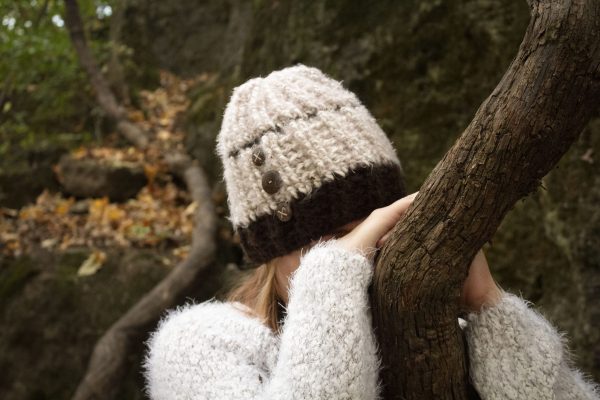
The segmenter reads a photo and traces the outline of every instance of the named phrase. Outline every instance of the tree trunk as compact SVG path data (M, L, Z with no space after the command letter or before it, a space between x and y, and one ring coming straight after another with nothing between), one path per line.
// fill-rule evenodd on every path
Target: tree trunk
M131 104L131 100L129 94L129 89L125 79L125 75L123 67L120 61L120 47L122 46L120 42L122 29L125 22L125 11L127 7L127 0L123 0L113 6L113 13L110 19L109 37L110 49L110 57L108 63L108 67L107 76L110 82L110 85L122 103L127 106Z
M97 65L88 47L78 5L77 0L65 0L65 22L71 38L72 43L77 53L80 63L88 74L93 88L95 90L98 103L103 110L115 123L118 131L128 140L136 146L140 148L145 148L148 143L148 139L145 133L136 125L128 120L124 110L117 101L109 86Z
M483 244L491 239L503 218L519 199L537 189L541 178L549 172L576 139L598 105L600 97L600 3L596 0L575 0L570 2L529 0L531 19L518 53L497 87L483 103L462 135L433 170L401 222L396 228L377 259L371 295L374 328L379 342L383 365L381 372L384 399L468 399L468 375L464 346L457 320L461 290L471 261Z

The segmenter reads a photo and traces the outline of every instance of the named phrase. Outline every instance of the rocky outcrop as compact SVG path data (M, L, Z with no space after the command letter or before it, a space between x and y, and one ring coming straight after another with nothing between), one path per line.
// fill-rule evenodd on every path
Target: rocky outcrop
M104 160L74 158L70 155L64 155L57 165L56 172L63 189L69 195L86 198L100 198L105 196L114 201L123 201L133 197L148 183L142 166L132 162L111 162Z

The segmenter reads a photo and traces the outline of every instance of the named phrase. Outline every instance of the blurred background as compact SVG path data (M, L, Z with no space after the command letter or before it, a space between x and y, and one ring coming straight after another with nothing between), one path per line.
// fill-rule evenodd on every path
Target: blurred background
M358 95L394 143L405 169L409 193L416 191L471 120L478 107L497 84L516 53L529 20L527 2L507 0L420 0L364 2L353 0L324 1L228 0L211 1L87 0L0 0L0 369L0 399L71 399L86 371L94 345L117 320L190 255L195 210L200 206L185 180L169 160L169 154L189 155L206 174L218 222L215 237L216 256L198 281L177 295L177 304L220 296L245 272L237 270L243 257L227 219L226 196L220 163L213 149L224 109L233 88L246 80L299 62L322 69ZM576 365L600 382L600 120L597 114L558 165L545 177L539 190L517 203L485 250L494 275L504 289L524 296L570 339ZM120 378L106 397L144 399L141 367L143 343L159 315L154 316L127 349ZM64 3L77 8L78 18L68 20ZM126 128L144 134L145 142Z

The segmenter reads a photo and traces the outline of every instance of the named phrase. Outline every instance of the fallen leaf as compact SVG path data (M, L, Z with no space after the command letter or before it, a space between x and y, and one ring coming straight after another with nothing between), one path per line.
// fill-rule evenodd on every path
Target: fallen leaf
M41 246L46 249L54 247L57 243L59 241L55 238L48 238L50 239L46 239L41 242Z
M594 160L592 156L594 150L593 148L589 148L580 158L580 159L589 163L592 164L594 163Z
M171 137L171 132L165 129L160 129L157 134L157 138L160 140L165 141L169 140Z
M54 213L55 212L58 216L63 216L68 213L75 200L73 197L69 197L71 198L61 200L56 204Z
M147 163L145 164L144 165L144 172L146 177L148 181L148 185L151 187L153 186L155 178L159 170L159 169L156 165L152 165Z
M185 209L182 216L187 217L193 216L195 211L197 207L198 206L196 201L194 201L188 205Z
M95 274L103 265L106 259L106 254L102 251L98 250L94 250L86 260L82 264L79 268L77 274L79 276L89 276Z

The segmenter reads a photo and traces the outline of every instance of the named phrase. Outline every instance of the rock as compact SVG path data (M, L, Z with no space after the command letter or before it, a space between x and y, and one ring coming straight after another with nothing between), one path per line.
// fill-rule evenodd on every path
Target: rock
M69 399L85 373L93 347L107 329L170 272L171 268L165 268L162 259L165 254L153 249L106 249L107 254L105 266L94 275L82 277L77 274L79 267L94 249L74 248L61 253L41 249L16 259L0 259L0 346L2 353L0 360L0 398L4 400L31 399ZM141 390L143 383L139 373L146 337L141 337L132 350L117 398L140 400L146 399ZM188 295L198 302L212 298L217 290L222 287L224 278L220 269L215 269L202 286L184 295L184 300L190 301Z
M57 177L65 192L76 197L97 198L106 196L114 201L123 201L133 197L146 185L147 181L142 165L128 162L112 162L94 159L77 159L65 154L60 160L57 166Z
M34 201L44 189L57 190L59 185L51 166L67 151L65 147L43 144L35 148L28 149L16 148L0 162L0 207L6 207L16 209Z

